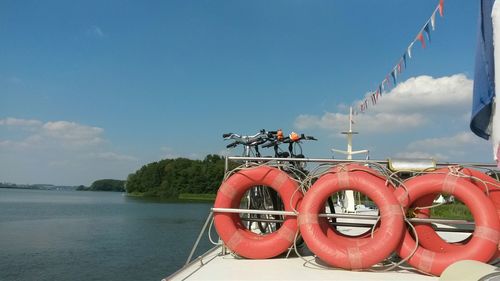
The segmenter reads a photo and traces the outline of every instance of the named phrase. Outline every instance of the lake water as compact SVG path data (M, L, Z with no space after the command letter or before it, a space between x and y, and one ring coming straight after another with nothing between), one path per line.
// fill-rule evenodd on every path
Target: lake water
M162 203L130 198L119 193L104 192L52 191L7 189L0 189L0 281L35 280L116 280L125 281L160 280L175 271L183 265L207 217L210 204L194 203ZM198 255L211 246L205 238Z

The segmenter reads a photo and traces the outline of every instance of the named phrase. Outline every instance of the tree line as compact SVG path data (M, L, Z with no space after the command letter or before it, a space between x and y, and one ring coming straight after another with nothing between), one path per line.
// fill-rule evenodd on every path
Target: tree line
M82 191L111 191L124 192L125 190L125 181L123 180L107 179L100 179L102 180L97 180L92 183L90 187L86 187L82 185L77 188L77 190Z
M178 198L180 194L186 193L205 194L215 194L222 181L224 175L225 159L218 155L208 155L202 160L193 160L185 158L167 159L145 165L135 172L129 175L126 182L126 189L127 193L148 196L168 198Z

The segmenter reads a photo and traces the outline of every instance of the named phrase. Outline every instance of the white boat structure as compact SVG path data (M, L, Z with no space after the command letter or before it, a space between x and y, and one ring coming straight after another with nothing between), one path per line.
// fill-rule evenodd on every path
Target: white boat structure
M500 272L497 267L499 260L492 260L490 265L472 261L462 264L446 275L446 270L441 277L431 275L420 271L405 263L395 266L401 259L393 254L382 262L363 270L349 270L337 268L328 265L303 245L295 249L291 248L284 253L276 257L268 259L250 259L239 256L230 250L223 241L219 240L218 245L202 255L192 260L193 249L184 267L163 280L484 280L500 280ZM330 214L337 218L338 230L348 235L354 236L365 232L370 229L377 217L377 210L354 213L342 213L340 207L336 206L336 214ZM439 231L437 232L444 240L453 242L462 241L471 235L474 224L466 221L430 219ZM227 210L213 208L197 241L207 234L207 229L213 219L212 212L226 212ZM339 161L345 163L344 161L327 159L292 159L296 161L327 162ZM465 279L457 279L457 270L465 268L467 268L467 272L460 274ZM256 160L238 157L229 157L228 160L239 161ZM266 161L277 161L274 159L259 159ZM415 218L409 220L415 222L420 220ZM382 164L385 161L374 161ZM468 165L480 165L478 164L468 163ZM471 279L471 274L477 279ZM232 210L244 212L246 210ZM361 164L367 161L360 161Z
M286 251L272 258L246 258L233 251L227 243L219 239L211 250L196 258L192 258L199 241L212 231L214 214L227 214L231 213L246 214L251 213L259 215L263 220L269 222L281 215L292 216L301 216L296 212L277 210L251 210L244 208L221 208L213 207L184 267L163 280L500 280L500 272L497 267L499 260L490 260L491 265L475 261L461 261L449 267L440 277L413 267L393 253L376 264L363 269L348 270L329 265L307 247L307 243L301 242L297 233L294 241ZM253 161L257 166L268 165L282 169L292 161L314 163L320 165L310 174L321 173L333 167L355 165L382 167L394 175L400 174L404 177L410 177L443 167L470 167L481 169L492 169L495 164L469 163L437 163L433 159L401 160L352 160L351 154L357 153L352 150L352 123L349 119L349 130L345 133L348 138L348 150L343 152L348 159L329 159L245 157L227 157L226 163L233 162L249 163ZM346 236L355 237L371 232L379 219L384 220L384 216L380 217L378 209L355 209L354 193L347 197L347 206L351 206L352 210L335 205L333 213L325 203L322 214L318 215L331 219L330 223L335 225L337 231ZM409 223L432 225L442 239L451 243L465 241L472 235L478 236L478 230L474 228L474 222L459 220L407 217ZM263 237L270 234L262 233L250 223L248 231ZM365 149L358 153L368 153ZM278 226L271 230L276 231Z

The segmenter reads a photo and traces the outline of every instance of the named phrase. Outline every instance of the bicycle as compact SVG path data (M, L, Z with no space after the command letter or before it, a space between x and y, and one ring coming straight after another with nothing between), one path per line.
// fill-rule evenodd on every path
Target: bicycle
M271 139L268 143L262 145L263 148L273 147L275 153L274 157L281 158L289 158L287 157L296 158L305 158L302 148L301 144L303 140L311 140L318 141L315 137L311 136L307 136L303 134L300 135L294 132L290 133L288 136L284 137L281 130L278 130L275 138ZM308 173L305 169L305 162L289 161L290 164L302 172L306 175ZM282 150L279 146L281 144L288 144L288 152Z
M246 136L233 133L229 133L223 134L224 140L233 140L234 142L227 145L226 148L234 148L239 145L243 145L244 149L242 157L261 157L259 146L271 139L278 132L274 131L269 132L263 129L260 132L254 135ZM274 190L263 186L256 186L249 191L245 197L247 197L246 208L250 209L271 210L283 210L283 204ZM247 229L251 230L255 222L261 234L270 233L276 231L281 225L273 215L263 215L247 214L245 218L242 214L242 220L245 220L249 223L246 225ZM245 166L249 168L250 162L245 160Z

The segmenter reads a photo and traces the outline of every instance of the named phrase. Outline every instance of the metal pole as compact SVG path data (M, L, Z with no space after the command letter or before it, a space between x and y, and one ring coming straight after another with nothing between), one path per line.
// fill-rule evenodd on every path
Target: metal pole
M227 159L238 161L261 161L259 162L268 161L283 161L285 162L290 161L307 162L330 163L371 163L386 164L390 161L386 160L355 160L339 159L317 158L284 158L262 157L245 157L231 156ZM435 165L441 166L460 165L468 166L489 167L497 167L496 164L490 163L465 162L463 163L443 162L439 162Z
M247 214L251 214L272 215L283 215L296 216L296 213L288 211L278 211L264 210L244 209L221 208L220 208L211 208L212 212L219 213L230 213Z
M250 214L273 215L298 216L299 214L294 212L288 211L276 211L266 210L244 209L222 208L211 208L212 212L221 213L229 213ZM411 218L407 219L411 222L422 223L432 223L453 224L470 225L474 225L474 222L470 222L465 220L436 219L428 218L429 219L420 218ZM323 213L318 215L318 217L342 218L349 219L354 219L377 220L380 216L370 215L344 214L331 214Z
M226 156L225 159L225 169L224 173L225 175L228 171L229 165L228 161L229 163L228 156Z
M331 163L350 163L354 162L365 163L375 163L386 164L389 162L386 160L355 160L339 159L317 158L285 158L263 157L246 157L234 156L230 156L228 159L238 161L257 161L261 162L266 161L277 161L275 162L282 161L286 162L290 161L307 162Z
M213 213L214 212L210 212L200 233L199 234L197 239L191 251L185 264L186 266L191 260L192 256L193 256L196 249L207 226L212 217Z

